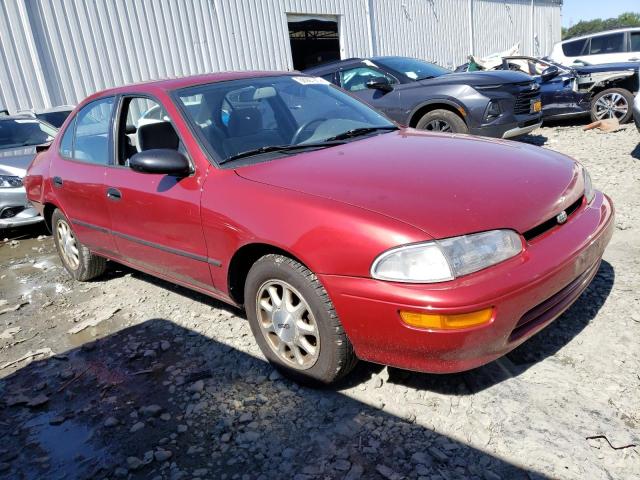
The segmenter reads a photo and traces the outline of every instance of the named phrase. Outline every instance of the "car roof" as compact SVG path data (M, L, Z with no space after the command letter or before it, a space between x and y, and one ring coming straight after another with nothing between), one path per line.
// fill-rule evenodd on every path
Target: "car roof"
M583 35L577 37L573 37L562 41L558 44L563 44L568 42L590 38L603 35L614 33L621 33L631 31L640 31L640 27L626 27L622 28L615 29Z
M32 115L28 114L16 114L12 115L0 115L0 121L11 120L31 120L41 122L41 120L36 118Z
M275 71L230 71L188 76L146 81L105 89L98 92L88 97L83 103L97 98L125 93L137 93L159 91L168 92L179 89L203 84L252 78L257 78L273 76L288 76L293 75L297 72Z
M333 61L317 65L313 67L303 70L303 73L315 74L327 71L333 71L342 68L342 67L357 64L362 62L366 59L354 57L346 59Z

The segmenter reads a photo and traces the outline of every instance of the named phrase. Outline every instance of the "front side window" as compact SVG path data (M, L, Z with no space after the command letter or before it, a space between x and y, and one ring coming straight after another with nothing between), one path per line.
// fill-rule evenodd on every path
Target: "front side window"
M624 52L625 48L624 46L625 38L624 33L618 33L616 34L604 35L593 37L591 38L590 49L590 55L607 54L611 54Z
M126 97L123 101L117 137L118 154L117 159L117 165L128 166L130 158L137 153L147 150L156 149L166 149L179 150L185 153L184 149L165 109L158 101L147 97Z
M582 55L586 45L589 39L582 39L580 40L570 41L562 44L562 49L565 56L570 57L576 57Z
M356 137L353 130L370 132L389 130L397 128L383 116L361 102L344 93L321 78L301 76L278 76L219 82L190 87L177 91L176 95L186 119L198 133L199 138L205 148L221 163L235 159L240 154L267 155L271 158L282 155L285 149L305 148L308 144L321 149L323 141L331 147L330 139L350 131L349 140ZM279 151L272 151L277 146Z
M73 143L73 150L70 158L89 163L101 165L107 165L109 161L110 144L109 146L111 119L113 111L114 101L113 96L92 102L81 109L78 113L74 121L69 126L71 127L75 125L75 133ZM65 132L65 137L69 129Z
M398 83L395 79L379 70L368 67L359 67L351 69L345 70L339 72L339 78L341 86L347 91L354 92L364 90L367 88L367 83L372 80L382 77L387 78L391 84Z
M0 119L0 149L14 148L37 145L49 142L55 137L57 130L49 125L34 119L25 118Z

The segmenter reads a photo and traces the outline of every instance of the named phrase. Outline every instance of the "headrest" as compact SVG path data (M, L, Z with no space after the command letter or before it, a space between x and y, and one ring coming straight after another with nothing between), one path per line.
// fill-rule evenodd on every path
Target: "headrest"
M167 122L156 122L142 125L138 127L137 133L139 150L142 151L153 149L172 149L177 150L179 146L179 139L171 123Z

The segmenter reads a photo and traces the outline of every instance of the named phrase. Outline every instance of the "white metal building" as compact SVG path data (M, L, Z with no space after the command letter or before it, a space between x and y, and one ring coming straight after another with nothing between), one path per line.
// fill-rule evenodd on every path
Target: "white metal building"
M484 55L504 50L519 42L522 54L546 55L561 35L561 0L0 0L0 109L16 110L76 103L89 94L107 87L151 79L227 70L263 69L286 70L333 58L378 55L408 55L430 60L447 67L453 67L464 62L468 54Z

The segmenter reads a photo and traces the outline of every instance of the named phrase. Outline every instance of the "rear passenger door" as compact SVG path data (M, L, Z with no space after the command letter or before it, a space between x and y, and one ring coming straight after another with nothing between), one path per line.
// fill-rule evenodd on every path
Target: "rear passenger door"
M151 149L175 149L190 157L173 123L162 104L153 97L131 95L122 97L115 130L115 162L106 169L105 184L108 194L107 206L111 217L113 234L117 245L120 259L131 265L189 285L193 287L210 290L212 284L206 245L201 224L200 211L201 188L209 166L195 164L192 159L193 173L183 178L162 174L139 173L129 168L129 159L138 152Z
M116 251L115 244L109 232L111 224L106 201L106 191L104 183L106 168L113 154L111 147L111 126L115 101L114 97L107 97L90 102L79 111L63 132L57 159L51 163L50 169L53 191L61 209L72 225L77 238L95 252L111 254Z

